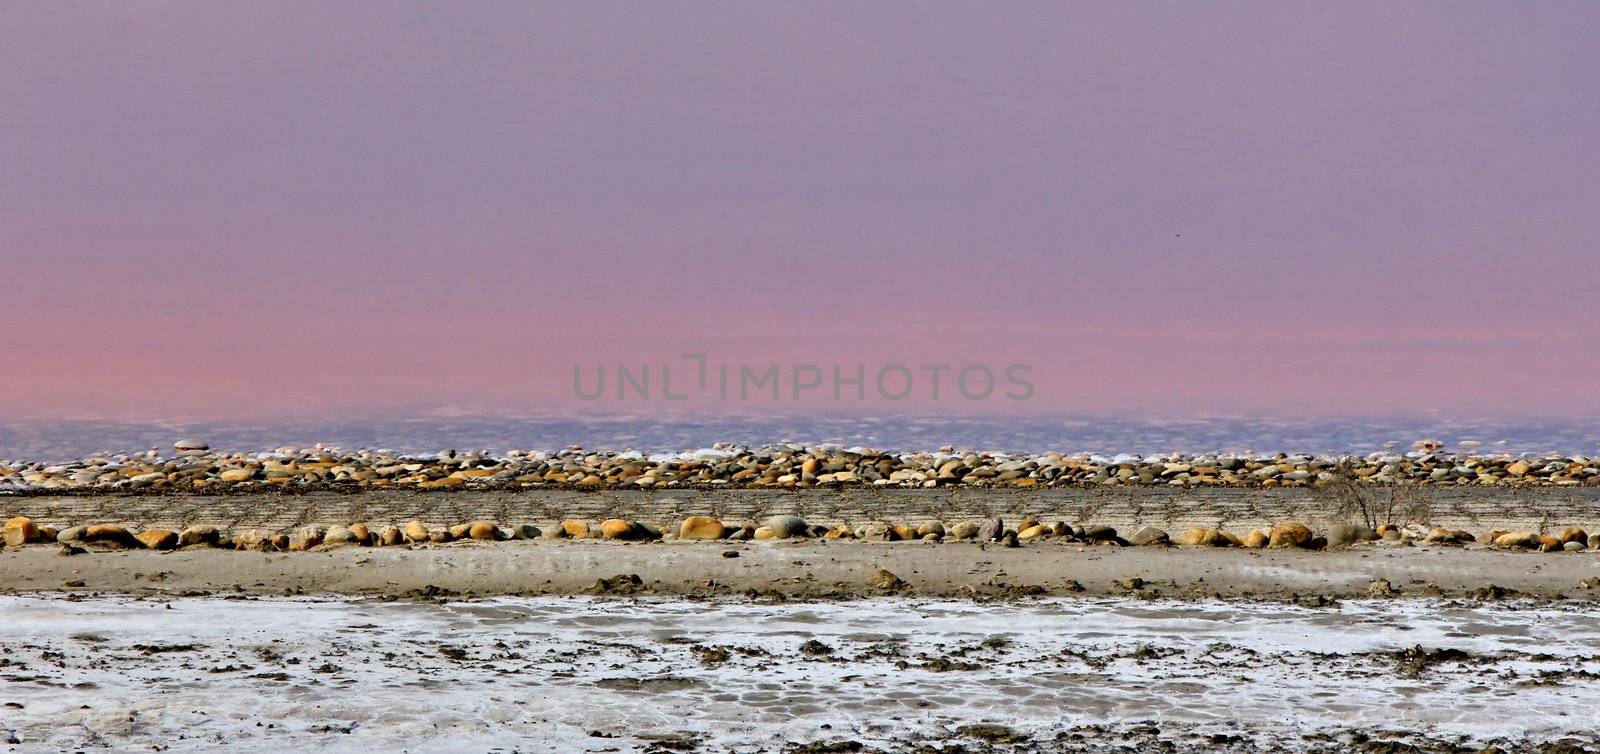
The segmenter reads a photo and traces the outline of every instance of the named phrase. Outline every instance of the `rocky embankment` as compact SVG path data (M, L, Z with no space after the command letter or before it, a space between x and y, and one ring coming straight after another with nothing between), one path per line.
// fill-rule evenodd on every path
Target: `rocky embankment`
M977 541L1012 548L1047 542L1119 547L1172 546L1324 550L1378 542L1399 546L1458 546L1480 544L1501 549L1571 552L1600 549L1600 534L1591 535L1578 526L1566 526L1555 533L1491 531L1478 534L1459 529L1385 523L1373 528L1357 524L1337 524L1320 533L1297 521L1237 533L1200 526L1175 535L1150 525L1124 533L1111 526L1047 522L1028 515L1011 528L1002 518L962 521L947 525L942 521L815 524L795 515L774 515L761 522L724 522L713 516L695 514L666 529L649 522L616 518L596 522L570 518L545 529L526 523L509 525L483 520L431 527L419 519L397 524L306 525L287 531L252 529L233 531L202 523L178 530L153 528L135 531L115 523L71 522L44 525L24 516L11 517L2 528L6 548L57 543L64 555L81 554L90 550L212 548L268 552L297 552L349 546L390 547L446 544L457 541L493 542L540 539L599 539L623 542L646 542L672 540L729 541L818 539L875 542L918 541L932 544L948 541Z
M559 452L512 451L499 455L449 450L420 457L370 450L348 452L325 448L284 448L262 453L219 453L198 441L183 441L166 458L155 451L131 455L106 455L60 463L0 461L0 493L35 494L133 493L191 493L218 494L355 489L445 490L751 488L779 489L872 487L879 488L1031 488L1208 487L1287 488L1331 485L1465 487L1600 487L1600 458L1568 456L1522 457L1444 453L1429 449L1335 457L1281 454L1250 456L1218 454L1144 456L1043 453L1034 455L953 451L895 453L856 448L780 444L751 448L722 445L688 453L647 455L629 451L587 451L573 447Z

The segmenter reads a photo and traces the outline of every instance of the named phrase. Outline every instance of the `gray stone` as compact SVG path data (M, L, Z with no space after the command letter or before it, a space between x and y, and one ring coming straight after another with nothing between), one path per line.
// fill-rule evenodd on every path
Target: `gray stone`
M807 524L801 517L794 515L777 515L769 517L763 525L771 529L775 537L781 538L805 537L810 529Z
M541 530L535 526L528 524L520 524L512 528L512 539L524 540L525 539L538 539L541 535Z
M80 525L66 528L59 532L56 538L58 542L64 543L82 541L87 530L87 526Z
M178 546L183 547L197 545L205 545L216 546L220 538L220 532L215 526L205 525L193 525L180 530Z
M1327 547L1338 547L1347 546L1359 542L1370 541L1378 538L1377 533L1368 527L1358 524L1339 524L1331 526L1327 535Z
M981 529L979 533L979 539L982 541L998 541L1003 537L1006 531L1004 523L1000 517L996 517Z
M1150 526L1142 526L1127 538L1132 545L1140 546L1166 545L1170 543L1169 536L1166 532L1158 528Z
M1096 526L1088 528L1084 536L1090 541L1107 541L1117 539L1117 532L1114 527L1106 526Z

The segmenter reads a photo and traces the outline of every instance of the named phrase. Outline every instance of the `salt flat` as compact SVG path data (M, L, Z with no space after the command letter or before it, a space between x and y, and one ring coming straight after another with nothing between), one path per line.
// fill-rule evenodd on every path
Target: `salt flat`
M71 598L56 596L0 596L0 643L7 651L0 673L0 741L15 751L97 748L193 751L244 747L330 751L791 751L808 742L890 751L959 744L973 751L1078 751L1117 747L1248 751L1349 749L1366 740L1405 741L1429 751L1550 742L1572 737L1594 744L1593 709L1600 700L1600 604L1528 605L1419 600L1353 600L1326 607L1214 600L1044 599L985 605L963 600L885 598L865 601L776 603L754 601L561 597L398 601L301 598Z

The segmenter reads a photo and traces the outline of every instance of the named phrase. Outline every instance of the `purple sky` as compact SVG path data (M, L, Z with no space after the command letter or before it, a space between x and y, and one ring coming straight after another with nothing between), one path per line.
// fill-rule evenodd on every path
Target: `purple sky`
M938 407L986 410L1378 413L1432 409L1513 414L1600 411L1597 250L1600 246L1600 3L1493 3L425 3L316 1L259 3L9 3L0 26L0 405L7 414L227 415L463 406L570 409L572 364L661 362L693 350L727 363L1030 363L1038 395L1024 406Z

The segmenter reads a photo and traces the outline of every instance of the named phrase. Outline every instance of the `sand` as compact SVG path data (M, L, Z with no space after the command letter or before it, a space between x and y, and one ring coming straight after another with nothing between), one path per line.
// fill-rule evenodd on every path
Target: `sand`
M183 594L223 592L410 596L442 594L478 595L651 594L674 595L779 595L792 598L856 597L887 594L966 597L1127 594L1189 598L1217 596L1293 599L1367 596L1374 579L1385 579L1402 596L1495 597L1516 593L1542 598L1600 598L1600 588L1584 587L1585 580L1600 578L1600 552L1528 553L1471 548L1368 545L1342 551L1263 551L1223 548L1148 547L1126 548L1043 542L1015 548L967 543L882 543L847 541L626 543L543 540L392 548L344 547L321 552L265 553L195 549L166 553L147 551L92 552L64 558L53 544L0 552L0 572L7 574L1 592L22 593L64 590L92 593ZM873 582L880 569L894 574L904 585L887 589Z

